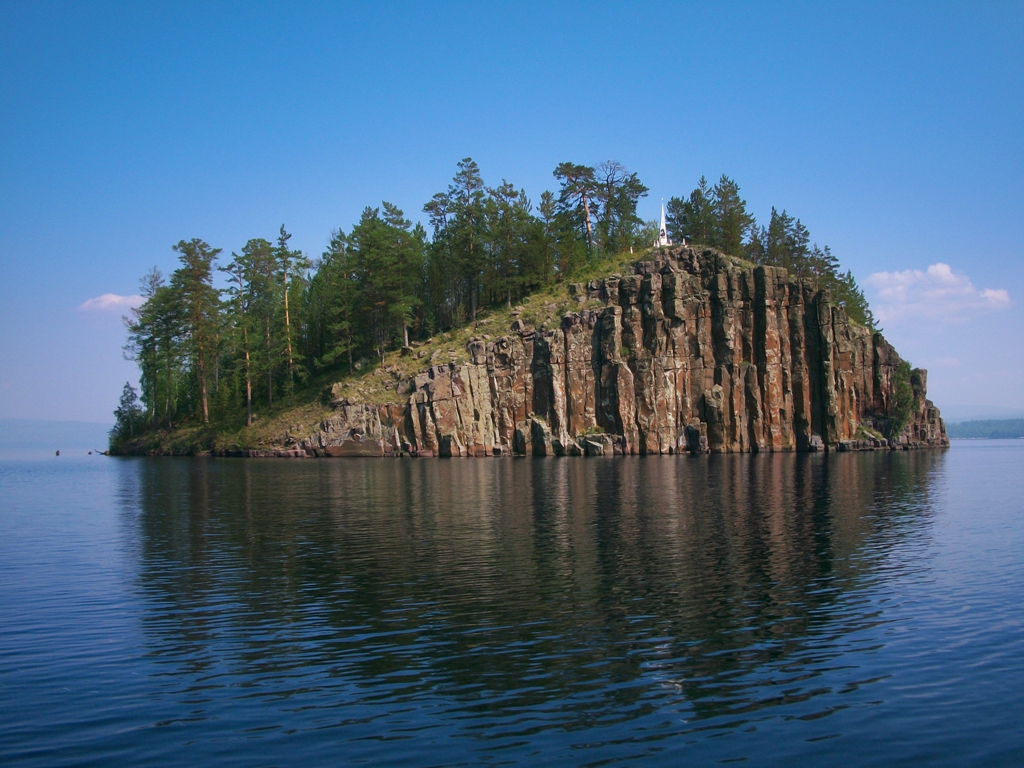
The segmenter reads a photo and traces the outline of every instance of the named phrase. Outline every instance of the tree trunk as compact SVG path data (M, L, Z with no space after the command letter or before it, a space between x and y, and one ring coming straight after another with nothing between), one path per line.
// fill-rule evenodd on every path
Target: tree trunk
M293 389L294 385L293 366L293 356L290 332L289 300L288 293L288 273L286 268L284 271L284 307L286 331L286 344L288 360L289 378L289 390Z
M246 392L247 426L251 426L252 422L252 397L251 374L251 366L248 342L247 328L243 325L243 333L245 360Z
M209 420L207 396L207 386L205 372L205 363L204 356L200 346L200 352L198 357L199 379L203 420L204 424L208 424Z
M403 346L407 349L409 346L409 338L408 325L407 321L403 319Z
M592 229L589 205L589 201L584 193L582 200L585 214L585 221L587 240L588 256L592 249Z
M474 259L473 248L474 244L471 233L469 247L470 259L469 257L470 268L474 271L470 282L471 296L471 322L475 323L476 319L477 291L477 280L476 267ZM469 221L471 229L474 223L471 216Z
M265 325L267 356L267 372L268 394L268 409L272 404L272 370L270 324L270 318L268 314L265 321Z
M168 428L169 430L173 428L172 422L171 407L171 362L170 355L168 355L166 372L167 394L167 404L166 408Z

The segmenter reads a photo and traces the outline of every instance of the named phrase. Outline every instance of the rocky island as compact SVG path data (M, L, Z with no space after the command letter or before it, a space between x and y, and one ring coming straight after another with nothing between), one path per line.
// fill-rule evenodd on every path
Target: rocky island
M507 182L488 188L472 158L463 159L448 188L423 205L433 235L388 202L366 210L347 234L338 228L317 261L292 248L283 224L276 243L254 237L222 267L215 266L220 250L197 238L174 245L180 264L167 281L155 266L139 286L144 302L128 319L127 355L139 363L141 396L126 382L111 438L112 453L250 456L399 456L608 455L864 450L949 446L945 426L927 395L926 371L912 368L879 333L864 293L827 247L815 245L802 221L774 207L766 225L758 225L729 176L711 186L703 176L691 193L662 205L660 223L639 218L636 204L648 191L635 175L613 160L594 167L567 162L554 168L559 192L543 192L536 210L524 191Z
M574 455L711 453L949 447L940 412L926 396L927 372L916 368L910 376L914 404L904 425L894 424L893 409L901 358L881 334L852 323L813 280L792 278L784 269L751 264L711 249L680 246L656 249L630 273L570 285L568 291L580 308L566 313L555 328L535 328L516 318L506 335L472 337L467 344L468 362L436 364L394 384L394 402L364 403L345 396L340 385L333 388L333 412L312 434L282 438L288 442L276 448L220 451L226 455L479 457L497 455Z

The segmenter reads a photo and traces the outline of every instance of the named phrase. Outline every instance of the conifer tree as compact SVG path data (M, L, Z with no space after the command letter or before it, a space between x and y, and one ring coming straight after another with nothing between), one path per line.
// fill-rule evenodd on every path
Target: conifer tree
M202 415L204 424L209 423L208 390L207 374L209 365L216 353L216 336L219 317L219 294L212 284L212 264L221 250L212 248L202 240L195 238L190 241L181 241L173 247L178 254L182 266L173 273L171 283L182 309L183 329L183 338L189 361L198 382Z
M541 194L538 209L539 217L537 235L537 255L540 266L538 271L542 278L535 287L539 287L553 280L555 276L556 266L559 262L557 247L557 238L556 221L557 205L554 194L549 191L545 191Z
M596 185L594 199L600 214L599 228L599 239L603 251L608 255L627 250L636 243L637 236L644 223L637 215L636 211L639 199L647 196L648 188L641 183L636 173L631 173L620 163L609 160L597 167L595 174Z
M837 274L833 289L835 300L843 307L850 319L872 330L878 330L876 322L865 295L858 285L851 271L847 270L846 272Z
M533 221L530 204L523 190L516 190L512 184L504 180L498 188L488 189L487 208L487 240L490 253L488 282L490 291L499 300L504 299L507 307L511 308L513 295L518 295L523 285L523 271L527 261L530 228Z
M255 269L250 252L243 250L242 254L232 253L232 263L220 269L227 274L230 282L226 292L229 298L226 307L236 330L241 334L241 348L245 388L246 426L252 426L252 359L249 334L252 321L252 309L254 298L254 287Z
M160 399L159 395L161 363L164 352L164 342L167 336L166 322L162 320L158 305L163 304L157 294L165 287L163 276L155 266L140 281L140 293L144 300L143 305L130 309L130 316L122 319L128 331L128 339L123 349L125 358L136 362L139 368L142 399L146 406L153 430L158 426ZM172 340L167 340L168 347Z
M427 297L428 310L435 326L441 329L451 328L460 321L463 302L463 283L461 274L456 265L454 229L454 214L452 196L448 192L436 193L424 207L433 229L433 238L428 249L425 292Z
M412 230L402 211L389 203L383 203L385 214L382 219L378 208L366 208L359 222L349 236L354 278L358 286L361 317L367 328L372 347L383 364L384 354L397 331L401 329L404 344L408 346L408 322L417 301L416 280L422 268L423 242L420 235Z
M449 189L450 206L454 214L453 227L453 254L466 283L466 290L469 300L469 319L475 323L479 298L481 277L486 266L486 256L482 245L485 223L485 187L478 166L472 159L467 157L458 163L458 170Z
M300 288L306 271L309 267L309 262L302 252L289 249L288 242L291 236L281 224L277 245L274 253L281 282L281 293L283 297L283 305L285 354L287 361L288 383L287 388L290 393L294 388L295 372L295 356L293 348L292 329L289 302L290 294L295 286Z
M154 353L154 390L158 382L162 384L164 413L168 429L172 429L177 413L179 381L181 377L182 346L181 341L183 320L181 306L177 295L171 286L161 285L142 307L143 313L139 320L140 324L151 337Z
M701 176L697 186L686 199L675 197L670 198L666 206L668 234L677 244L688 240L703 245L714 245L716 238L715 204L712 192L705 177Z
M138 403L138 394L128 381L126 382L121 395L118 408L114 410L115 424L110 434L112 444L128 439L133 439L136 433L142 426L144 422L144 414Z
M593 209L597 192L597 182L594 168L567 162L559 164L553 172L554 177L561 183L557 204L558 213L565 219L569 229L577 230L585 246L588 260L593 256L594 244L594 213Z
M744 240L754 223L754 218L746 211L746 202L739 196L739 186L731 179L723 174L719 181L712 190L713 207L715 216L715 227L712 245L729 255L739 256L744 253L743 245Z
M254 343L251 349L252 355L251 367L253 378L264 377L266 384L267 406L273 405L275 367L280 351L280 310L283 306L278 278L278 265L273 244L262 238L251 238L243 247L240 259L246 269L249 296L248 307L254 335L258 332L260 339L259 347Z
M354 370L354 353L358 342L356 308L357 287L353 279L351 259L347 247L347 238L342 230L336 229L332 233L330 242L321 259L307 291L307 300L310 349L317 369L329 367L342 357L347 359L349 374Z

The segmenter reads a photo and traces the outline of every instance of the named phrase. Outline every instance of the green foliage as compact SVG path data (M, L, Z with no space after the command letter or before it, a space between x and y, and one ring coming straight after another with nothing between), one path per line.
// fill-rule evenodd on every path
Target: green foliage
M714 211L716 247L728 254L741 257L744 253L743 246L744 240L748 232L755 224L754 217L746 211L746 202L739 196L739 186L724 174L712 190L712 200L714 204Z
M198 385L200 403L204 424L209 422L208 393L209 374L217 354L220 313L220 294L212 285L212 264L221 250L212 248L201 240L195 238L190 241L181 241L173 247L178 253L182 266L171 275L171 287L181 311L180 337L190 373Z
M365 208L361 219L348 238L351 276L355 289L355 310L365 329L365 335L376 355L383 360L384 353L400 337L403 345L408 345L408 328L418 304L416 289L422 271L424 244L422 231L413 231L401 210L385 201L383 218L379 209Z
M145 413L139 404L138 393L130 383L126 382L120 399L118 408L114 411L115 424L110 433L110 447L115 451L122 441L133 439L145 427Z
M645 224L636 213L638 201L647 195L649 189L641 183L636 173L631 173L620 163L610 160L595 167L566 162L558 165L553 173L560 186L556 207L559 250L562 257L559 262L559 274L564 277L575 273L586 263L609 257L636 246L647 247L651 241L644 240Z
M459 324L467 317L474 321L482 288L482 278L487 265L484 241L487 229L485 186L477 165L471 158L465 158L458 163L458 170L446 192L436 193L424 208L434 229L434 243L428 255L428 269L436 302L433 307L440 327L449 328Z
M306 374L302 355L297 352L293 344L293 330L291 318L291 307L301 301L305 285L305 275L310 266L310 262L301 251L291 250L287 244L291 237L282 223L279 231L279 235L274 255L278 272L277 276L282 288L284 328L284 356L287 361L287 376L286 391L292 393L296 377L304 379Z
M916 406L916 396L911 383L911 367L909 363L901 360L894 370L891 379L891 396L888 409L890 437L894 438L899 436L909 423Z
M360 328L356 314L357 287L352 274L352 260L347 248L347 239L343 231L335 230L310 282L304 298L305 332L305 347L317 370L333 367L340 360L347 360L349 374L353 371L353 355L361 340L357 334Z
M848 317L853 321L872 330L877 330L876 322L865 295L858 285L851 271L839 274L837 270L827 276L827 282L831 288L834 300L843 307Z
M553 174L561 186L557 203L557 213L562 220L562 227L565 232L575 232L585 245L588 258L592 255L595 247L594 228L594 209L597 190L597 180L594 168L568 162L558 164Z
M746 202L739 196L739 186L731 179L723 174L718 183L710 189L706 178L702 176L697 186L686 199L671 197L666 207L668 231L674 241L681 242L685 239L715 248L734 256L744 256L744 240L755 225L754 218L746 211Z
M715 204L706 178L702 176L697 186L686 199L675 197L670 198L666 207L668 233L675 242L682 242L687 239L699 244L715 246L717 225L715 215Z
M141 281L140 292L146 300L142 307L131 309L131 317L123 318L129 333L124 350L125 358L136 361L139 367L142 401L145 405L153 428L162 422L170 429L176 417L179 383L182 379L180 334L181 310L177 297L171 288L165 284L161 273L154 267Z
M838 261L827 246L812 245L809 231L800 220L773 207L768 225L759 227L740 196L739 186L724 174L713 188L703 176L687 198L673 197L666 203L669 235L677 242L687 239L697 244L706 245L736 256L741 256L757 264L784 268L794 276L815 279L821 288L830 291L834 302L843 307L848 317L854 322L875 331L876 323L865 296L850 271L840 272Z
M627 250L639 244L637 236L645 224L637 215L636 211L639 199L647 196L648 188L641 183L636 173L631 173L621 164L615 161L606 161L596 168L595 202L599 215L596 228L598 242L602 252L609 255ZM651 241L642 243L648 246Z

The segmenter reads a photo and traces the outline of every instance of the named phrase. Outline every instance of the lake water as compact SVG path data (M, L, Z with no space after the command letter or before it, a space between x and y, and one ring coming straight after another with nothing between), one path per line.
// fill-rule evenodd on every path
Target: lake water
M99 456L0 462L0 759L4 766L120 765L219 765L691 764L743 761L750 765L1022 765L1024 757L1024 441L973 441L944 452L578 459L356 460L112 459Z

